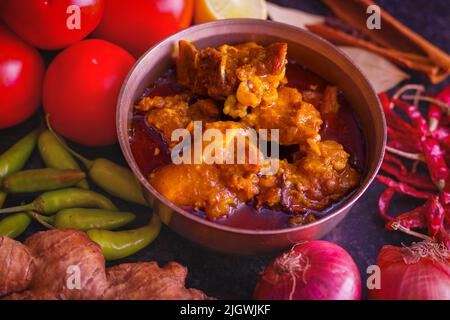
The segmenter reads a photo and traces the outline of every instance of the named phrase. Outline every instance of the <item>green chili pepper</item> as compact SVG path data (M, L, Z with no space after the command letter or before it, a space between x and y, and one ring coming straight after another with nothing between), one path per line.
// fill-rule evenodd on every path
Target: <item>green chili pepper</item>
M40 192L61 189L73 186L86 177L85 172L78 170L59 170L46 168L44 169L36 169L20 171L5 178L2 182L2 189L8 193L25 193Z
M38 131L39 130L35 129L17 142L5 152L0 156L0 180L22 169L28 160L32 153L36 145L38 137ZM4 203L6 198L6 194L0 191L0 209Z
M113 162L107 159L100 158L90 162L88 159L81 160L89 170L89 176L95 184L108 193L121 199L145 206L148 204L142 194L142 188L139 182L132 172L132 171Z
M19 236L27 229L31 222L31 218L25 213L18 213L8 216L0 221L0 236L7 236L11 238L15 238Z
M21 139L9 149L4 153L0 157L0 178L3 178L9 175L22 169L26 163L30 156L33 151L37 141L38 135L38 130L36 129L31 132Z
M92 181L101 188L108 193L124 200L146 206L148 205L143 195L142 188L139 182L130 169L121 166L107 159L101 158L94 160L90 160L69 148L53 130L50 125L48 114L47 116L47 126L56 139L60 140L62 146L76 158L80 160L89 171L89 175Z
M63 142L65 146L65 141L60 137L56 138L49 130L44 130L40 135L38 141L38 146L40 154L44 162L47 167L60 170L71 169L76 170L80 170L80 167L76 161L72 156L66 149L62 144ZM89 189L89 185L86 179L84 179L78 183L77 186L83 189Z
M150 224L137 229L125 231L111 231L96 229L89 230L87 233L91 240L97 243L101 248L104 255L105 259L109 261L124 258L133 254L148 246L151 242L155 240L159 233L161 228L161 222L159 217L154 213Z
M45 217L47 216L38 216L44 221L59 229L64 228L68 228L82 230L86 231L92 229L114 230L126 225L135 219L135 215L130 212L122 212L97 209L73 208L75 209L68 209L62 210L53 216Z
M30 203L25 205L9 208L1 209L0 214L27 211L35 211L39 213L48 215L53 214L64 209L77 208L95 208L116 211L118 211L117 207L107 198L100 194L88 190L73 188L67 189L45 192Z

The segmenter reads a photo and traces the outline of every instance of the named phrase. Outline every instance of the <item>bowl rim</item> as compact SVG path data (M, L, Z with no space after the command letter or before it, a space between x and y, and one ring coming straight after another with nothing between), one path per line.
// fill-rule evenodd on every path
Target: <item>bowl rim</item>
M360 197L364 194L375 178L381 166L384 156L387 137L385 116L378 96L369 81L364 75L359 67L353 63L348 55L337 47L325 39L307 30L284 23L267 20L243 18L237 19L226 19L214 21L192 26L182 30L160 41L146 51L136 62L124 80L117 102L116 122L117 126L117 132L121 149L127 162L134 174L147 191L172 210L188 219L214 229L228 233L254 235L272 235L295 232L308 229L318 225L323 224L350 209ZM382 116L381 121L383 132L381 151L373 169L369 165L369 170L359 186L335 209L331 210L326 216L321 218L314 222L294 227L285 227L278 229L274 229L262 230L232 227L214 222L196 215L176 205L168 200L151 185L141 172L134 159L130 146L129 139L122 139L123 131L128 132L129 125L127 120L126 130L123 130L121 109L123 98L127 89L127 85L132 77L138 70L143 60L153 51L164 45L168 42L172 42L174 38L182 37L183 34L230 24L256 25L263 24L277 26L297 32L302 33L334 51L357 71L363 86L367 87L370 93L375 99L378 110Z

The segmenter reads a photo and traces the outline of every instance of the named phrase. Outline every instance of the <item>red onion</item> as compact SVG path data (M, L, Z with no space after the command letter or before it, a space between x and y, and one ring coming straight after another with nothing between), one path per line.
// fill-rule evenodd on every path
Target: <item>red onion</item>
M416 243L409 247L384 246L380 252L377 260L377 264L381 271L381 284L379 289L370 289L368 298L376 300L450 300L450 253L446 247L430 241L423 241L425 242Z
M272 261L261 275L254 293L254 298L258 300L359 300L361 296L361 281L358 269L350 255L342 248L334 243L323 241L311 241L297 244L289 251Z

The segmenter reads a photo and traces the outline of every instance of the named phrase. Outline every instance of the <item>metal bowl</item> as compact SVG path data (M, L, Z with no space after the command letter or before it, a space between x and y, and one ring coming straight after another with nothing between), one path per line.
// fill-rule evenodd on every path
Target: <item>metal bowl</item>
M218 251L243 255L261 254L277 251L299 241L320 238L334 228L347 214L353 205L366 190L378 172L384 153L386 137L386 125L384 115L377 96L368 81L346 55L331 44L307 31L284 24L269 21L248 19L232 19L213 22L191 27L168 38L156 45L143 55L130 72L122 88L118 102L117 121L118 136L122 150L130 167L145 189L145 195L154 212L158 214L166 225L184 237L208 248ZM288 42L288 56L341 88L359 118L366 141L367 153L367 160L361 185L351 196L334 209L325 217L313 223L296 227L276 230L256 230L240 229L217 224L194 215L178 207L167 200L155 190L138 168L130 148L129 135L133 106L147 88L170 67L174 64L173 55L174 49L180 39L194 42L198 48L215 47L224 44L232 44L253 41L263 45L278 41Z

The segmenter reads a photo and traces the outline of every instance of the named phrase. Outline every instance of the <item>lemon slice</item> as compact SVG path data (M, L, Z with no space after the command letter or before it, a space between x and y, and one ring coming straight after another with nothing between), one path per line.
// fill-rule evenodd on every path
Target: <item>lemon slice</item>
M196 0L195 21L197 24L221 19L240 18L246 18L267 19L267 5L265 0Z

